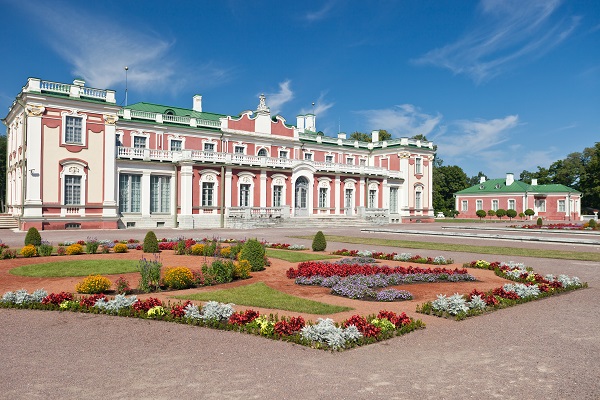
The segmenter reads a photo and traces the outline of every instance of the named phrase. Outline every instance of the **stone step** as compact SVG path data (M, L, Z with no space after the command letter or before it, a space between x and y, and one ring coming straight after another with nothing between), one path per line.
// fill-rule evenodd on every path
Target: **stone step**
M6 214L0 214L0 229L14 229L18 227L17 221L12 215Z

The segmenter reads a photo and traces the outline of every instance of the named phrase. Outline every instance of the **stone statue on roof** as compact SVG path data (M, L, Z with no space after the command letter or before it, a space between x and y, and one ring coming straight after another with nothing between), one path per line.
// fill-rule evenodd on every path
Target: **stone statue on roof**
M259 112L263 112L267 113L271 111L270 110L268 106L267 108L266 102L266 98L264 94L261 94L259 97L259 103L258 107L256 111Z

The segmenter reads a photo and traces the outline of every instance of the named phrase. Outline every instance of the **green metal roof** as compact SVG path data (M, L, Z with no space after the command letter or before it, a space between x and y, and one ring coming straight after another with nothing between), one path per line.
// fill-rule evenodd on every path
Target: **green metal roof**
M217 121L221 118L225 117L228 115L205 112L198 112L191 109L160 105L149 103L144 102L140 102L124 107L124 108L138 111L151 112L155 113L164 114L168 111L172 111L174 116L187 116L199 119L212 120Z
M506 185L506 179L491 179L481 183L477 184L466 189L456 192L457 195L466 194L482 194L505 193L523 193L527 192L534 193L581 193L562 184L534 185L530 185L524 182L515 180L511 185Z

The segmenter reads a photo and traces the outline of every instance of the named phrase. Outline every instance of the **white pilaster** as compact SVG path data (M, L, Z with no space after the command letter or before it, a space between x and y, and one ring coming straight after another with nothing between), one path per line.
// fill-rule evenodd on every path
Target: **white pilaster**
M261 172L260 179L260 207L266 207L267 205L267 174L266 170L262 170Z
M142 192L141 201L141 210L142 216L150 216L150 201L151 197L150 180L150 171L143 171L141 181L141 194Z
M364 177L362 177L360 178L359 187L359 197L358 206L366 207L365 200L365 181Z
M335 214L338 215L340 214L341 191L341 185L340 176L336 174L335 179L335 195L334 200Z
M116 188L115 174L116 168L115 146L116 140L116 127L115 123L117 117L113 115L105 115L105 122L104 149L104 169L103 174L104 184L103 217L117 217Z
M225 206L226 210L232 207L232 172L231 168L226 168L225 173Z
M181 197L181 215L192 215L192 206L193 190L192 186L193 176L193 168L191 163L181 163L181 171L180 175L181 179L181 191L180 189Z
M26 131L27 144L25 158L27 165L25 172L26 187L24 203L24 217L42 217L41 180L42 138L42 115L45 109L42 105L27 104L27 133Z
M382 189L382 203L381 207L385 209L389 209L389 205L390 191L388 183L387 178L383 178Z

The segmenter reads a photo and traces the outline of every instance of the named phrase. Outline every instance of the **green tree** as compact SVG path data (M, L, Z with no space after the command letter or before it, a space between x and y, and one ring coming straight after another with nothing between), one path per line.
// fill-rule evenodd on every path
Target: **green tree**
M491 217L490 218L496 215L496 211L495 211L491 209L489 211L488 209L487 215Z
M254 239L249 239L243 246L239 254L239 260L246 260L250 263L252 272L264 270L266 265L265 258L265 248L258 240Z
M436 159L437 162L433 162L432 184L433 198L432 196L433 207L436 212L442 212L446 215L450 215L449 211L455 209L455 204L454 193L469 187L467 176L461 168L455 165L451 166L442 166L442 159Z
M469 187L480 184L481 178L481 177L485 177L486 181L488 179L487 175L486 175L481 171L479 171L477 175L472 177L468 179L468 183Z
M486 212L483 210L478 210L477 209L476 214L480 219L480 220L486 216Z
M327 245L325 236L324 235L322 231L318 231L314 237L313 239L312 246L312 250L315 251L323 251L325 250Z
M349 138L350 140L354 140L366 142L371 142L371 135L366 133L363 133L356 131L352 133Z
M526 215L524 216L530 217L534 215L535 214L534 210L530 209L526 209L524 213Z
M379 129L379 141L387 141L392 139L392 135L386 130L385 129L381 129L380 131Z
M508 209L506 212L506 214L512 222L512 218L514 218L518 215L517 214L516 210L512 209Z
M25 245L29 245L31 244L37 247L41 245L41 236L39 232L36 227L33 227L29 228L26 234L24 242Z
M503 209L499 208L495 213L498 218L501 219L505 216L507 215L507 211Z
M153 231L148 231L144 239L143 246L143 252L146 253L158 253L159 251L158 241L156 235Z

